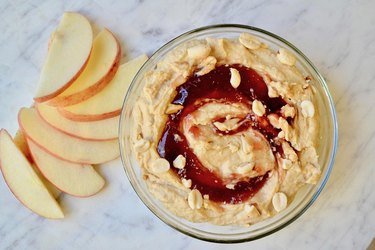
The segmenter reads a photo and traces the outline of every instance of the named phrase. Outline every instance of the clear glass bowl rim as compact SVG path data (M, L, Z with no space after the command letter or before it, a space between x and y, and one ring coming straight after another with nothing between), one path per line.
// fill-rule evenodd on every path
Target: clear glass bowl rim
M283 38L268 31L256 27L240 24L219 24L213 25L205 26L188 31L174 38L166 43L152 54L152 55L143 65L139 70L133 79L125 96L121 113L119 124L119 143L121 159L125 172L132 187L145 206L157 217L166 224L171 227L182 233L201 240L219 243L238 243L252 241L274 233L287 226L298 218L313 204L320 194L327 182L331 173L337 150L338 136L338 129L337 118L333 100L325 80L319 71L307 57L296 47L294 45ZM152 62L153 59L174 43L186 37L202 32L210 30L218 30L225 28L236 28L249 30L264 34L285 44L294 50L311 68L318 77L317 81L321 86L327 98L331 117L333 121L333 142L330 151L329 161L326 173L322 178L320 185L308 203L290 219L282 223L276 227L260 235L254 237L224 240L216 238L204 237L183 230L167 221L154 211L151 206L147 202L146 198L141 195L140 194L128 171L124 153L125 146L123 142L124 133L122 128L125 107L134 87L136 81L148 63Z

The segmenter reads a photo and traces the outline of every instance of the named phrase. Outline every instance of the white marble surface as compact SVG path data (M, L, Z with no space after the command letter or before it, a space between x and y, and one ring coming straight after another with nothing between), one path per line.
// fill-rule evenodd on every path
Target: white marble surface
M100 168L108 183L104 191L92 198L80 199L67 196L61 197L61 202L67 215L63 221L46 220L33 214L15 199L4 182L0 179L0 249L151 249L155 247L164 249L365 249L375 236L375 71L375 1L209 1L81 1L46 1L42 0L28 1L0 0L0 127L7 128L13 135L17 129L17 112L20 107L30 105L43 59L46 54L48 37L55 27L64 11L78 11L88 16L96 25L110 28L121 39L126 57L131 58L143 52L150 54L167 41L179 34L200 26L219 23L240 23L260 27L286 38L302 50L315 64L327 79L336 104L339 122L339 144L337 158L330 180L318 200L303 216L286 228L272 235L253 242L231 245L222 245L205 242L191 238L173 230L157 219L139 200L126 178L119 159Z

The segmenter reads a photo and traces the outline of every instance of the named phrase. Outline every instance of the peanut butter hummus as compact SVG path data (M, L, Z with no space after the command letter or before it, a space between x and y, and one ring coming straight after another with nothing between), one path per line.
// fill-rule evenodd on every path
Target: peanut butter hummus
M250 34L244 33L237 39L223 39L211 38L186 42L172 51L151 71L146 74L144 89L133 110L133 117L135 124L131 138L133 149L150 192L173 214L194 222L207 222L219 225L246 225L253 224L276 214L288 206L296 193L303 185L317 183L321 173L315 146L318 135L318 113L314 97L315 92L309 76L305 76L295 67L296 59L292 53L281 47L276 53Z

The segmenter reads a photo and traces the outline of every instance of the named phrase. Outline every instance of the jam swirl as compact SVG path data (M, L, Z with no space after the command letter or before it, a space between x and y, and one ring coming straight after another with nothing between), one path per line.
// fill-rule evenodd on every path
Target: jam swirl
M189 146L185 137L181 130L181 121L187 116L209 101L213 101L218 100L227 104L236 103L241 103L248 105L255 99L260 101L266 106L266 114L273 113L280 113L281 107L287 103L280 97L272 98L268 97L268 90L267 86L260 75L254 70L238 64L232 65L223 65L216 68L207 74L202 76L193 75L183 84L177 88L177 94L172 102L174 104L183 105L183 109L174 114L169 115L157 149L160 157L164 158L170 162L171 168L180 178L189 179L192 181L191 189L197 189L204 195L208 195L211 201L233 204L240 203L252 197L263 187L269 176L268 171L264 175L237 182L233 188L227 188L220 176L214 172L204 167ZM227 136L252 128L259 131L268 141L273 149L274 154L282 148L274 142L280 130L271 126L265 116L259 117L250 112L246 117L242 118L241 125L234 130L227 132L217 130L214 132ZM237 89L233 88L230 83L230 68L234 68L239 71L241 78L241 83ZM180 154L186 158L186 164L184 169L178 169L173 167L173 160Z

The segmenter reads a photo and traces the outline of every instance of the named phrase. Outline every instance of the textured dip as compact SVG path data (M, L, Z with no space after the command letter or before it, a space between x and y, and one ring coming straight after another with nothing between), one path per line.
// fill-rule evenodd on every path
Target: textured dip
M318 112L315 102L311 76L304 75L295 67L296 59L292 53L281 47L276 53L250 34L243 33L237 40L211 38L186 42L172 51L151 71L146 74L144 90L136 103L133 113L135 125L131 137L133 149L150 192L169 210L176 215L194 222L207 222L220 225L249 225L265 219L285 209L302 186L308 184L316 184L321 173L315 146L318 135Z

